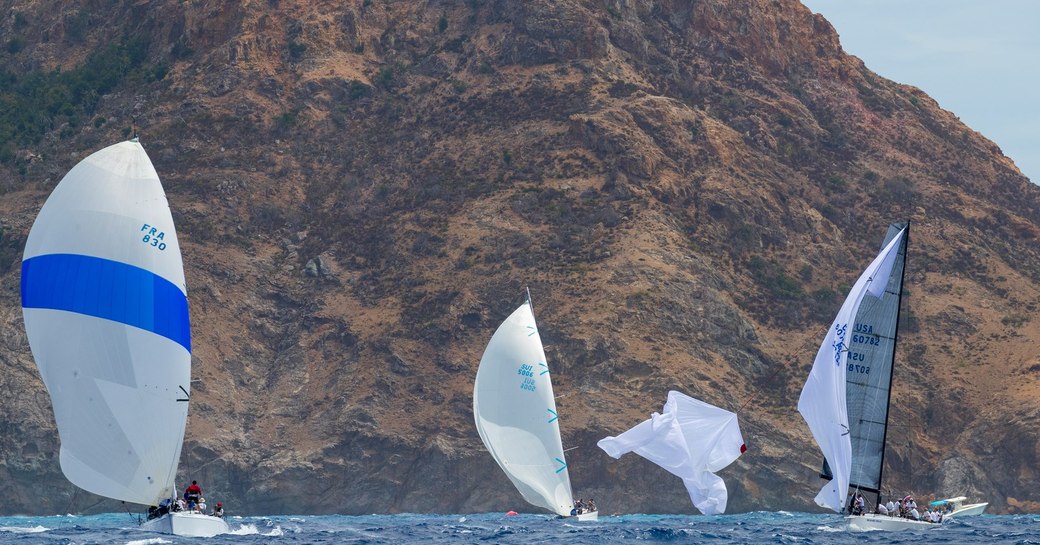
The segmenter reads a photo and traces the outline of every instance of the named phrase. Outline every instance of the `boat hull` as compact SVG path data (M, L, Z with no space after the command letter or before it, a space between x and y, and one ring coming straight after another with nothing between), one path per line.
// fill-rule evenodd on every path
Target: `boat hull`
M592 511L594 512L583 513L575 516L576 520L581 521L598 521L598 511Z
M988 501L987 503L972 504L959 507L951 513L946 515L947 518L956 516L960 517L967 516L981 515L988 505Z
M143 530L188 537L211 537L222 534L230 533L229 525L223 518L215 517L199 513L176 512L167 514L160 517L146 521L139 527Z
M914 530L920 531L927 530L939 527L941 524L919 521L898 517L892 517L884 515L870 514L859 516L850 516L846 517L849 531L891 531Z

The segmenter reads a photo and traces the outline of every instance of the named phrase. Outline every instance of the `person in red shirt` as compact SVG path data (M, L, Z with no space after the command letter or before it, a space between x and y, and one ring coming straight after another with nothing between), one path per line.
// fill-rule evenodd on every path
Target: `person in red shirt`
M187 487L184 494L184 498L188 505L188 510L193 510L196 504L202 496L202 491L200 486L193 480L191 485Z

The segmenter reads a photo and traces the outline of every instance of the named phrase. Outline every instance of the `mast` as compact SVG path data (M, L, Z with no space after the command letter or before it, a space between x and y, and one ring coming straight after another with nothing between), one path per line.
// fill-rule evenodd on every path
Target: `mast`
M886 415L884 431L882 441L881 458L881 462L878 475L878 483L877 504L880 504L882 499L882 483L884 464L885 451L887 447L887 439L888 423L890 412L892 389L892 385L894 377L894 367L896 351L898 346L898 341L899 321L905 281L905 275L908 264L907 260L909 243L910 229L910 221L908 218L905 229L906 230L903 245L903 267L901 272L900 285L896 313L895 328L893 338L893 345L890 375L888 389L888 399L886 403Z

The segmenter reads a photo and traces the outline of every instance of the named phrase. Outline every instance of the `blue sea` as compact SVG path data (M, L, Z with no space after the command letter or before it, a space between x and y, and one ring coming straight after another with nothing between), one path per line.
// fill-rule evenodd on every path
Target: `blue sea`
M840 528L841 516L779 512L759 512L718 516L632 515L601 518L599 522L589 523L554 519L547 515L507 516L500 514L436 515L304 516L230 517L233 534L209 538L185 538L139 531L127 513L86 516L0 517L0 543L64 545L99 544L138 545L189 544L346 544L365 545L398 544L446 545L477 544L565 544L582 545L653 543L684 544L912 544L935 543L964 544L1040 544L1040 515L996 516L985 515L954 520L924 532L887 532L849 533Z

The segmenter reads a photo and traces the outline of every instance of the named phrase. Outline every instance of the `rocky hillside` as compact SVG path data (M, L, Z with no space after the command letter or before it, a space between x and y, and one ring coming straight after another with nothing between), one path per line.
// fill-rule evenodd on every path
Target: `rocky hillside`
M28 350L19 309L19 260L28 229L47 194L77 160L136 131L164 181L184 250L194 334L193 399L181 470L238 513L471 512L523 507L518 495L482 447L472 422L471 385L485 342L530 286L554 379L575 490L610 512L692 512L680 481L638 458L613 461L594 446L597 438L626 429L659 408L671 388L738 411L750 451L726 471L732 510L813 510L820 456L794 406L819 341L849 286L876 251L890 221L913 221L885 488L922 495L966 495L991 502L993 513L1038 510L1039 324L1031 319L1040 303L1040 193L994 145L916 89L883 79L843 52L832 25L794 0L496 0L443 1L203 0L2 0L0 55L0 341L2 512L47 513L121 509L70 486L60 474L51 405Z

